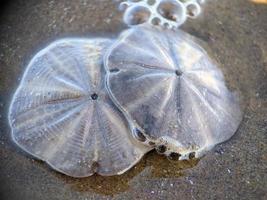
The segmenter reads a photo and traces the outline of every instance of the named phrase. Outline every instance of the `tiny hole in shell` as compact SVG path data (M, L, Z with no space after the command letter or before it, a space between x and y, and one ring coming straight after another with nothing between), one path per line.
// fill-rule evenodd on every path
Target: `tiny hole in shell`
M94 94L91 94L91 99L93 100L97 100L98 99L98 95L96 93L92 93Z
M189 159L194 159L196 154L194 153L196 152L191 152L189 155Z
M155 143L150 141L148 144L151 146L155 146L156 144Z
M138 140L142 142L145 142L146 141L146 137L144 135L139 129L135 129L135 132Z
M167 147L164 145L158 145L160 146L156 147L156 151L160 154L164 154L167 150Z
M171 152L168 156L169 159L173 161L178 161L181 155L181 154L175 152Z
M182 71L180 70L176 70L175 73L177 76L181 76L182 75Z
M114 69L110 69L111 74L112 73L116 73L120 71L118 68L112 68Z

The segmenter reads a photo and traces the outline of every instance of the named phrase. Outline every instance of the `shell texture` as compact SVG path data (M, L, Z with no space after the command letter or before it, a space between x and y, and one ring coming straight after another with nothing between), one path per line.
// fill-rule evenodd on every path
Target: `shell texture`
M120 9L125 10L123 18L124 21L127 25L132 26L145 23L148 23L152 25L158 25L163 26L166 28L176 28L183 24L188 18L195 18L201 13L201 9L200 4L204 3L204 0L128 0L120 3Z
M9 112L9 121L12 128L12 138L20 147L32 155L46 162L54 169L70 176L77 177L84 177L97 173L103 175L110 175L121 174L133 166L150 149L138 143L132 135L129 125L124 116L116 107L111 100L105 89L105 69L104 71L102 56L112 41L107 39L77 39L73 38L60 40L53 43L41 51L33 58L28 66L18 89L13 98Z
M107 70L107 83L111 96L120 109L125 113L132 122L134 127L144 135L145 139L156 144L156 148L158 152L166 155L171 159L177 159L181 160L201 156L215 145L229 139L236 131L241 120L241 112L237 97L227 89L222 72L217 67L211 60L206 53L194 40L191 36L179 30L163 30L159 27L154 27L143 25L126 30L108 52L105 58L105 66ZM139 134L134 134L137 139Z

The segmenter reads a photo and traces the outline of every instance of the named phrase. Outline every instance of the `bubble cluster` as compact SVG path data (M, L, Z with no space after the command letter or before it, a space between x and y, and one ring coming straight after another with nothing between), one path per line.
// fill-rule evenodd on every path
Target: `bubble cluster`
M154 25L158 25L163 26L167 28L176 28L183 24L188 18L195 18L201 13L201 9L200 4L204 3L205 0L128 0L120 3L120 9L125 11L124 13L123 20L128 26L132 26L140 24L147 23Z

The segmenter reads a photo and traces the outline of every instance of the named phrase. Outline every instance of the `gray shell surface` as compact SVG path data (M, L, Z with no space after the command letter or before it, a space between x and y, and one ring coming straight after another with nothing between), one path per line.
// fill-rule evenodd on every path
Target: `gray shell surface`
M237 97L230 92L226 87L223 75L201 47L193 41L191 36L181 31L165 30L156 27L142 26L137 26L124 32L121 36L118 42L114 44L105 57L105 66L107 70L107 84L112 98L119 107L128 117L132 122L135 127L145 135L146 139L155 143L159 152L175 159L187 159L193 156L199 157L215 145L229 139L236 131L241 120L242 115Z
M70 176L77 177L91 176L94 172L103 175L112 175L121 174L126 171L139 161L144 154L150 149L141 144L137 143L130 130L129 125L124 116L116 107L111 100L105 89L105 72L102 62L102 56L112 41L105 39L64 39L53 43L41 51L33 58L28 66L20 85L13 98L9 112L9 121L12 128L12 138L19 146L30 154L46 162L54 169Z

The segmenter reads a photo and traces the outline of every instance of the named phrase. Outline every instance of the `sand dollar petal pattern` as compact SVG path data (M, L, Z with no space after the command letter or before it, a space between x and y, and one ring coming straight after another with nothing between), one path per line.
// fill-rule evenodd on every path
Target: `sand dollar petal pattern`
M19 146L30 154L46 162L54 169L70 176L77 177L84 177L97 173L103 175L114 175L123 173L137 163L140 159L149 149L136 142L132 135L128 123L123 115L114 105L106 91L105 86L105 72L102 58L103 54L112 41L107 39L77 39L73 38L60 40L53 43L38 53L31 61L28 66L21 82L13 98L9 112L9 121L12 128L12 138Z
M225 84L224 78L222 73L208 56L204 50L195 42L191 36L179 30L164 30L159 27L151 27L143 25L125 31L120 38L110 49L105 58L105 66L107 70L107 83L111 96L120 109L130 118L135 127L141 131L151 141L155 142L160 153L180 159L186 159L193 156L200 156L215 145L229 139L236 131L241 120L241 113L237 97L229 91Z

